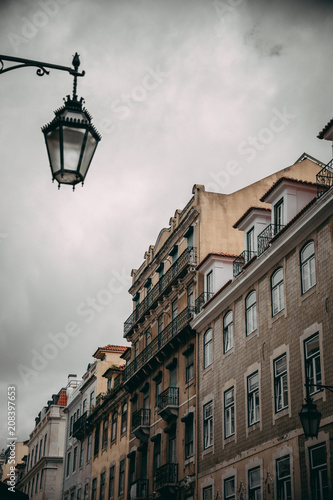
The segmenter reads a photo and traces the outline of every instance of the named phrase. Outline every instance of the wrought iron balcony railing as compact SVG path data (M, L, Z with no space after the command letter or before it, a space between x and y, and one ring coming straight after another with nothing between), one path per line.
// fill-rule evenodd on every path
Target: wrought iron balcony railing
M87 419L90 413L87 409L82 415L75 423L74 421L72 435L76 438L81 440L81 439L85 437L85 435L86 431L89 426Z
M168 406L179 406L179 391L178 387L169 387L158 396L157 400L157 404L158 410L162 410L166 408Z
M196 299L195 304L195 313L198 314L201 312L203 305L215 294L212 292L204 292Z
M241 273L245 264L253 257L257 254L256 252L252 251L244 250L233 262L233 276L236 277Z
M269 224L258 236L258 256L259 256L269 247L269 243L272 238L284 227L284 225L274 224Z
M317 195L318 199L321 196L329 189L333 186L333 159L317 174L316 178L317 188Z
M149 480L147 479L140 479L131 484L130 491L130 499L133 500L144 500L148 498L149 490Z
M133 413L132 418L132 430L137 428L140 427L150 426L150 409L141 409Z
M193 313L192 308L185 308L158 336L154 338L146 348L131 362L127 365L123 373L123 381L126 382L140 369L160 351L168 342L182 331L188 323Z
M157 469L154 478L154 489L157 490L167 486L175 485L178 481L178 464L172 463L168 463Z
M144 300L140 303L129 317L124 324L124 332L125 336L129 333L132 328L142 319L145 313L156 303L158 299L189 264L196 264L196 248L187 248L172 265L159 281L148 293Z

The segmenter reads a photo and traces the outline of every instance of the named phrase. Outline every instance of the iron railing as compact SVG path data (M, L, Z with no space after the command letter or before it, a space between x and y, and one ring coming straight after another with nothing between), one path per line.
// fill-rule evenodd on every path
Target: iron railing
M158 396L157 400L157 404L158 410L162 410L169 406L179 406L179 389L176 387L169 387Z
M196 299L195 304L195 313L198 314L201 312L203 305L215 294L212 292L204 292Z
M190 318L192 315L192 309L186 308L175 318L174 318L160 334L152 340L148 346L131 362L127 365L123 373L123 381L125 382L131 378L134 374L152 358L157 354L159 350L167 344L170 340L181 332L188 323Z
M140 427L150 426L150 409L141 409L133 413L132 418L132 430L137 428Z
M148 498L149 488L149 480L147 479L140 479L131 484L130 491L130 499L133 500L143 500Z
M88 425L87 419L89 414L89 411L85 411L79 419L74 422L73 427L72 436L78 439L82 439L85 435L86 428Z
M154 489L159 489L169 485L175 485L178 481L178 464L172 463L168 463L157 469L154 478Z
M244 250L233 262L233 276L236 277L242 272L244 266L250 259L256 255L256 252L247 250Z
M259 256L269 247L269 243L272 238L284 227L284 225L274 224L269 224L258 236L258 256Z
M159 281L148 293L144 300L140 303L129 317L124 324L124 334L127 335L128 333L150 308L164 292L169 286L189 264L196 264L196 248L192 247L186 249L172 265Z
M333 159L316 175L317 191L317 195L318 199L321 196L329 189L333 186Z

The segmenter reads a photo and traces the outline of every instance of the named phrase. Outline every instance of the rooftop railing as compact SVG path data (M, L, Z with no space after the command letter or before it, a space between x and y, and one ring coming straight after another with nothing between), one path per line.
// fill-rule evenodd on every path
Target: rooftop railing
M317 174L316 178L317 188L317 195L318 199L321 196L329 189L333 186L333 159Z
M245 264L253 257L257 254L256 252L247 250L244 250L233 262L233 277L237 277L242 271Z
M158 396L157 400L157 404L158 410L162 410L166 408L168 406L179 406L179 388L177 387L169 387Z
M132 430L137 428L140 427L150 426L150 409L147 409L143 408L133 413L132 418Z
M269 224L258 236L258 256L260 256L270 245L270 241L284 226L285 225L275 224Z
M195 304L195 314L199 314L201 312L203 305L215 294L212 292L204 292L196 299Z

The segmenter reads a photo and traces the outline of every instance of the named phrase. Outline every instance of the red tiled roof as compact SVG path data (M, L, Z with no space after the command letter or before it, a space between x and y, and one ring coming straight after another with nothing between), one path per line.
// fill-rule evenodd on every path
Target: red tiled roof
M270 193L280 184L284 181L294 182L295 183L308 186L317 187L316 183L310 182L311 181L300 180L284 176L280 178L279 178L271 187L260 199L260 201L264 202Z
M227 258L231 258L234 259L238 257L238 255L225 253L221 252L220 253L216 252L210 252L212 253L208 253L205 257L198 265L196 269L198 270L202 265L203 263L207 261L209 257L214 256L219 256Z
M66 391L62 390L60 393L57 404L59 406L67 406L67 398Z
M260 210L268 212L271 212L271 209L264 207L255 206L251 206L235 223L233 226L233 228L237 228L239 224L243 221L252 210Z
M127 347L128 346L113 345L109 344L103 347L98 347L94 354L91 356L95 357L99 351L106 351L117 352L122 353L126 351Z
M333 117L324 127L319 133L317 136L319 139L323 139L326 132L330 129L333 124Z

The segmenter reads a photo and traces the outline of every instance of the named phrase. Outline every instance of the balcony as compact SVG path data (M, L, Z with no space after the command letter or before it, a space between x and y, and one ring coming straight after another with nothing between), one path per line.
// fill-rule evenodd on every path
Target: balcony
M273 224L269 224L258 236L258 256L260 256L270 245L270 240L285 226L283 225Z
M169 387L159 395L157 401L158 413L163 419L167 421L171 416L178 417L179 397L179 389L176 387Z
M187 248L172 265L165 274L153 288L148 293L144 300L140 303L129 317L124 324L124 335L127 336L135 325L144 320L144 315L148 312L150 308L156 307L157 301L160 297L163 294L170 290L171 286L175 280L183 276L187 269L188 265L196 265L196 248Z
M257 255L257 253L253 251L244 250L233 262L233 276L234 278L238 276L242 271L245 264L250 261L253 257Z
M149 480L147 479L140 479L131 484L130 491L130 499L133 500L144 500L148 498L149 490Z
M166 488L171 488L176 486L178 481L178 464L169 463L157 469L156 473L154 477L154 490L160 490Z
M73 429L72 436L79 440L83 440L88 433L90 429L90 425L87 420L89 412L87 410L73 425Z
M204 292L196 299L195 304L195 313L198 314L201 312L203 305L215 294L212 292Z
M123 382L126 383L135 375L139 375L139 373L143 367L153 363L159 353L168 346L175 337L179 337L185 330L188 325L193 312L191 308L185 308L168 326L156 337L150 343L134 360L127 365L123 373Z
M150 409L141 409L133 413L132 418L132 431L135 436L142 441L147 441L149 436L150 428Z
M333 186L333 159L317 174L316 178L317 188L317 195L318 199L321 196L329 189Z

